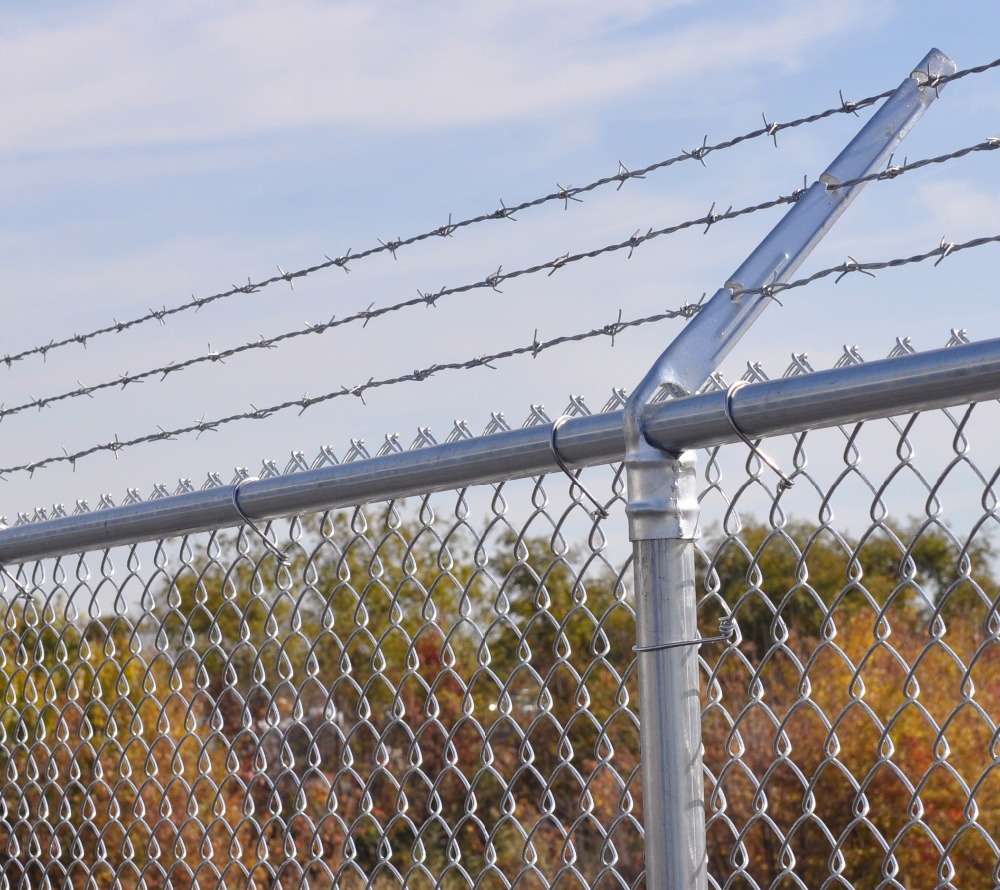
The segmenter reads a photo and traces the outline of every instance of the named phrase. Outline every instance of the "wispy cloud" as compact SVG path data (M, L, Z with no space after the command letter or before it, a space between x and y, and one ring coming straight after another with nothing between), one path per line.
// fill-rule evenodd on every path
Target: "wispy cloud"
M1000 203L996 192L984 187L983 183L970 180L953 179L922 185L918 192L918 200L925 209L930 224L942 230L950 240L975 238L979 236L996 234L1000 227Z
M234 138L295 127L338 125L386 130L459 126L538 117L589 104L602 104L655 86L675 88L710 73L746 76L761 65L795 66L822 42L854 28L872 6L853 0L776 5L766 13L757 8L742 21L720 16L717 24L684 25L683 3L630 0L614 4L560 0L527 5L511 0L482 4L364 2L308 0L203 3L179 0L169 4L95 3L58 18L8 20L0 41L0 77L10 86L0 104L5 120L18 122L0 137L0 147L14 153L124 144L166 144Z

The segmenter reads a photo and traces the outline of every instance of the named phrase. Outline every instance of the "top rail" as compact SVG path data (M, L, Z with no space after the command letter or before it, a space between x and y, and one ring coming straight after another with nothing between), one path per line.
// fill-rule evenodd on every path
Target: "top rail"
M733 397L733 412L741 431L754 438L932 409L1000 397L1000 338L747 386ZM238 501L243 514L256 521L269 519L547 473L560 468L550 447L551 425L542 425L241 484ZM0 564L8 564L240 525L244 520L233 504L233 485L28 524L0 531ZM644 429L652 445L672 453L738 440L725 414L725 392L713 392L652 404L645 409ZM621 411L566 420L558 429L558 452L569 466L582 467L623 460L625 450Z

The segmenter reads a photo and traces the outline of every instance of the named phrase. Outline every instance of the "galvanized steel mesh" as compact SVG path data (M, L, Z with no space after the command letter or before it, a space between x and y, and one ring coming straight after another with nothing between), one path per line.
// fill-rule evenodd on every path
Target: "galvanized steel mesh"
M560 474L274 522L269 531L290 559L283 567L249 530L218 532L8 567L30 595L6 582L0 650L0 887L635 887L643 881L643 818L631 583L622 469L612 466L584 471L584 484L610 505L610 518L596 522L580 489ZM738 623L733 642L703 646L705 782L710 884L716 887L993 887L1000 879L1000 760L997 577L993 547L997 517L997 404L989 404L767 440L762 446L796 482L776 501L774 473L741 443L702 453L701 628L711 636L724 615ZM787 373L809 371L799 358Z

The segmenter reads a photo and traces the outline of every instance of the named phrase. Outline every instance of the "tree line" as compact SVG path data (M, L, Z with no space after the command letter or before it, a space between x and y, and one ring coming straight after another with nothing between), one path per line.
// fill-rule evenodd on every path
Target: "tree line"
M501 524L478 533L463 521L444 529L388 509L323 514L294 520L287 567L244 536L214 534L198 547L184 541L179 569L158 560L135 608L110 615L77 614L74 600L55 594L8 606L0 638L0 871L12 885L96 886L318 886L433 887L505 886L504 878L539 887L554 879L592 887L632 885L642 876L643 847L634 614L627 585L593 548L567 546L557 534L521 535ZM709 871L720 885L731 878L767 887L792 874L809 887L836 876L858 888L879 886L888 876L908 887L936 886L951 869L956 886L993 887L1000 827L997 757L997 585L991 545L985 539L963 549L942 526L883 527L861 540L796 521L779 529L751 520L734 536L715 529L702 549L700 612L706 635L722 613L732 613L740 630L734 645L702 647Z

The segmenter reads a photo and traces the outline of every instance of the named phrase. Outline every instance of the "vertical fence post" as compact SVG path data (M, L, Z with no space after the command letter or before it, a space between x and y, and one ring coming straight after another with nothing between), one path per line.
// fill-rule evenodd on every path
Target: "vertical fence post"
M695 564L694 560L698 521L697 481L694 454L669 455L650 444L643 433L643 411L663 386L674 396L688 395L701 386L771 300L767 288L787 280L865 184L853 181L878 169L938 94L938 78L956 72L955 62L936 49L931 51L793 207L678 337L665 350L630 397L623 414L628 490L627 514L634 551L634 574L647 890L706 890L707 876Z

